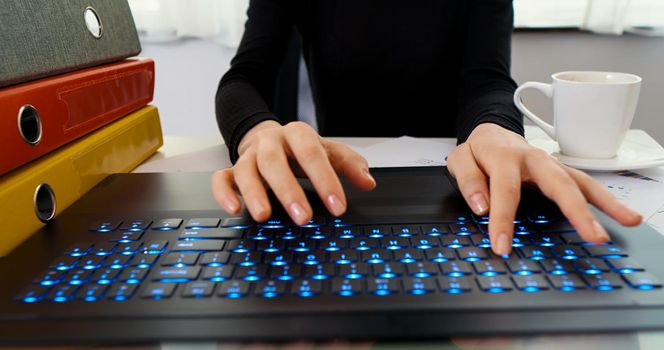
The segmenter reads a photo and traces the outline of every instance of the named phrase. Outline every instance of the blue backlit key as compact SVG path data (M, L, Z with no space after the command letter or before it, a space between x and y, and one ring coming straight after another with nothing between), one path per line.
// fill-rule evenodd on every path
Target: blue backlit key
M396 225L392 227L393 235L401 237L410 237L421 234L419 226L411 225Z
M201 279L208 281L215 282L222 282L228 280L232 276L234 268L233 266L221 266L217 267L208 267L204 268L202 272Z
M412 277L421 278L426 278L438 275L438 267L436 263L432 262L428 262L419 262L415 263L405 264L407 274Z
M183 230L181 234L178 236L178 240L197 240L220 239L238 239L242 238L243 234L242 230L224 228L218 229L212 229L208 228L206 229L189 229Z
M47 271L39 275L35 278L33 282L40 285L45 286L49 286L59 284L62 280L64 276L65 272L56 270L47 270Z
M483 291L491 293L500 293L509 291L513 289L510 279L505 276L477 276L476 279L479 286Z
M334 251L339 251L345 249L346 247L347 240L338 239L334 238L328 238L321 240L318 245L319 249L331 252Z
M442 246L449 248L460 248L468 246L472 245L471 244L471 242L468 236L457 236L448 235L440 237Z
M650 290L658 288L662 288L662 283L653 275L649 273L637 272L638 273L633 273L622 275L622 278L628 283L630 287L641 290Z
M286 265L284 266L274 266L270 268L270 278L278 280L287 281L292 280L300 276L302 271L302 265Z
M526 292L537 292L549 289L549 285L543 275L516 275L511 277L518 290Z
M471 291L472 290L471 277L454 277L442 276L437 279L440 288L443 292L451 294L459 294Z
M551 283L552 286L558 290L568 292L586 288L586 284L578 275L572 274L567 274L565 275L548 275L547 278Z
M613 271L623 274L633 273L638 271L642 271L645 269L639 263L634 260L630 258L622 258L618 259L607 259L608 263Z
M287 286L285 281L277 280L262 280L257 282L254 290L254 294L266 298L274 298L282 295L286 293L286 288Z
M433 249L429 249L425 251L425 256L427 260L439 263L457 259L456 258L455 250L448 248L435 248Z
M361 229L361 227L353 226L342 226L344 227L339 227L335 228L335 234L334 232L335 237L346 239L354 238L359 236L362 234Z
M254 266L260 263L263 259L263 253L258 252L254 251L254 252L241 253L237 254L236 253L232 254L231 258L230 263L234 265L245 266Z
M221 251L226 241L220 240L198 240L196 241L181 241L175 242L171 248L172 251L195 252L216 251Z
M268 228L282 228L286 226L290 226L291 222L286 219L276 218L270 218L272 219L268 219L266 222L260 223L258 225L259 227Z
M266 240L270 239L275 238L275 234L281 229L274 227L260 227L258 228L252 228L247 230L246 233L247 239L258 241Z
M245 229L253 226L254 224L252 220L248 218L244 217L235 217L231 218L227 218L222 221L221 227L227 227L232 228Z
M552 253L548 247L534 246L526 246L515 249L522 258L532 260L541 260L548 259L552 257Z
M581 258L586 256L586 254L582 247L578 246L568 245L564 245L562 246L557 246L552 248L552 251L555 256L565 260L571 260Z
M354 250L346 250L342 251L329 252L329 261L336 264L348 264L356 262L359 260L359 252Z
M372 226L364 227L363 230L363 234L368 237L375 238L381 238L387 236L391 236L393 232L391 226L383 225L381 226Z
M491 246L490 238L488 235L484 234L474 234L470 236L469 236L471 240L472 245L476 247L483 248L490 248Z
M89 228L90 231L105 232L110 232L116 230L121 223L120 221L110 220L99 220L92 224Z
M405 292L409 294L418 295L427 294L432 293L436 291L436 280L432 278L406 278L402 280L403 286Z
M472 274L472 267L469 262L463 261L449 261L445 262L439 263L439 267L444 275L452 277L458 277Z
M540 265L541 265L543 270L548 274L557 275L563 275L575 272L575 268L573 266L570 261L553 259L548 259L539 261Z
M586 274L590 274L594 275L609 272L610 268L602 259L596 258L580 258L582 259L577 259L573 261L573 266L581 273Z
M535 228L528 223L519 223L514 225L514 234L517 235L528 235L533 233L536 232Z
M476 261L472 263L473 266L477 274L485 276L494 276L502 274L506 274L507 271L503 262L497 259L491 259L493 260Z
M163 267L153 270L151 277L152 281L167 282L176 282L178 283L191 281L196 279L200 273L201 269L200 267Z
M421 226L421 230L424 235L436 237L449 233L448 226L449 225L443 224L431 224L427 225L423 225Z
M400 284L398 280L394 279L372 278L367 281L367 288L368 292L375 295L382 296L390 295L398 293L400 290Z
M111 285L105 295L105 298L116 301L124 301L130 299L137 289L137 284L114 283L116 284Z
M320 265L309 265L304 267L304 273L305 277L310 279L317 280L323 280L328 279L334 276L335 272L335 266L331 264L322 264Z
M115 248L117 244L113 242L100 242L95 244L92 248L90 252L90 254L92 254L100 256L104 256L111 255L114 251Z
M382 263L380 264L375 264L371 266L372 272L375 277L386 278L395 278L399 277L403 275L403 265L396 263Z
M479 231L478 229L473 223L470 222L461 224L457 223L453 223L449 225L451 233L456 235L465 236L480 232Z
M64 284L62 285L54 286L48 293L44 299L47 300L60 303L69 301L73 299L77 291L78 286L72 285L68 285Z
M160 255L148 254L139 254L141 255L136 255L131 261L131 266L135 267L144 268L148 268L152 267L155 263L159 256Z
M200 259L199 264L203 266L208 266L215 267L225 265L229 263L230 258L230 254L227 252L207 252L202 255Z
M390 250L395 250L407 248L409 246L409 242L407 238L401 237L385 237L380 239L381 245L382 248Z
M46 294L50 287L39 285L31 285L23 290L16 296L16 300L18 300L27 303L34 303L42 300L45 294Z
M317 239L317 240L329 238L333 235L332 229L329 227L304 227L300 230L301 235L306 238L313 239Z
M487 252L485 248L471 247L463 247L465 248L460 248L456 250L457 254L461 260L470 261L476 261L483 260L488 258Z
M348 279L336 278L332 280L331 287L331 293L341 296L347 297L357 295L363 293L362 281L355 279Z
M160 230L165 231L170 230L174 230L179 228L183 221L182 219L176 218L169 218L165 219L160 219L155 221L152 225L152 229L155 230Z
M321 251L316 251L312 252L304 252L296 253L296 261L298 264L311 265L315 265L320 264L326 262L326 256L325 252Z
M245 280L251 282L261 280L265 278L267 274L267 265L258 265L256 266L240 266L236 268L236 278Z
M76 266L79 260L79 257L67 256L63 256L53 261L49 266L50 269L52 269L60 271L64 271L72 269Z
M593 288L597 290L604 291L608 291L617 289L621 288L623 283L621 279L617 274L608 273L606 274L584 275L583 277L587 284Z
M266 253L264 257L264 263L275 266L282 266L287 265L292 263L294 259L294 253L291 251L285 251L281 252L276 252Z
M90 281L99 284L107 285L113 283L116 279L120 272L120 270L107 268L102 268L104 269L99 269L94 272L90 278Z
M215 284L211 282L190 282L185 285L182 294L183 297L188 298L206 298L212 296L214 292Z
M404 249L402 250L397 250L393 251L394 260L403 263L409 263L407 264L423 261L425 256L421 250L411 249ZM389 254L389 251L385 251L385 252Z
M311 240L295 239L297 240L290 240L287 245L287 249L297 252L307 252L313 250L315 247L315 242Z
M118 278L118 281L130 284L137 284L143 281L147 275L150 270L143 268L127 268L122 271Z
M68 272L64 278L63 277L62 283L74 285L81 285L87 283L93 271L89 270L80 269L76 269Z
M218 287L218 295L224 297L233 299L242 297L246 296L249 292L250 286L248 282L236 280L222 282Z
M199 253L170 253L163 258L162 257L161 264L163 266L176 266L178 267L195 265L199 257Z
M587 246L583 248L588 252L589 256L594 257L608 259L618 259L622 258L627 257L627 253L620 247L616 245L598 245L594 246Z
M117 254L130 255L136 254L142 246L142 242L131 242L127 243L119 243L115 246L115 250L113 251Z
M156 300L168 298L172 296L177 286L177 283L149 283L143 290L141 297L144 299L154 299Z
M539 246L546 247L552 247L564 244L560 238L558 234L543 233L534 234L529 236L532 244Z
M109 233L106 237L108 241L123 243L126 243L138 241L143 235L144 231L137 230L139 231L121 231Z
M411 237L410 239L411 247L419 249L427 249L436 248L440 246L440 240L436 237L419 236L415 237Z
M247 253L247 252L255 250L256 245L256 241L246 240L235 240L229 242L224 250L229 251L235 253Z
M149 254L160 254L164 252L166 247L167 247L168 243L167 241L159 240L157 241L150 241L145 244L144 243L143 249L144 253Z
M120 227L121 230L134 231L143 231L147 229L149 229L148 228L152 222L152 220L139 219L130 219L132 220L125 221Z
M322 285L321 281L317 280L298 280L291 283L290 293L294 295L305 297L309 297L314 296L321 294L322 290Z
M91 284L81 286L76 295L76 299L91 302L97 301L102 299L105 293L108 288L109 287L105 285Z
M518 259L513 256L507 259L506 263L509 269L513 274L518 275L530 275L536 273L540 273L541 271L540 265L536 261L525 259Z
M215 228L219 226L221 220L217 218L194 218L188 220L185 225L185 228L190 229L211 228Z
M360 257L361 255L361 261L366 263L373 264L380 264L391 260L392 256L390 251L384 250L380 250L376 249L376 250L365 251L361 252Z
M350 249L365 251L373 249L377 247L378 246L378 242L376 239L372 238L354 238L349 240L349 245Z
M91 270L99 268L102 266L106 258L105 256L83 256L79 262L78 261L77 267L80 268L87 270Z
M132 257L131 255L122 255L115 254L108 256L105 260L103 266L115 269L121 269L128 266Z
M278 252L286 250L286 241L282 239L278 238L264 240L257 242L257 250L264 252Z
M89 242L80 242L82 243L77 243L72 245L68 248L67 249L64 254L67 255L74 256L74 257L86 255L91 249L93 244Z
M345 278L350 279L358 279L366 277L369 273L369 265L362 263L354 263L350 264L337 265L338 271L338 275Z

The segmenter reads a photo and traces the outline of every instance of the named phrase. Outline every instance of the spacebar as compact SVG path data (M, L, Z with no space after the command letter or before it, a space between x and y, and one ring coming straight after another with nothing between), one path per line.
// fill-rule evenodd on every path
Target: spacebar
M155 270L152 276L152 281L160 281L164 280L173 281L182 281L182 282L196 279L200 273L201 267L187 267L177 268L162 268Z

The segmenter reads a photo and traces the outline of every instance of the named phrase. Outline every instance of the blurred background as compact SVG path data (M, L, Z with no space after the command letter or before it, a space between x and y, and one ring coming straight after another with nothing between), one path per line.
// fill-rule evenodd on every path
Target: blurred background
M514 0L516 30L513 37L512 72L517 83L534 80L549 83L551 73L567 70L599 70L628 72L644 77L638 109L632 128L644 129L664 145L664 0ZM248 0L129 0L143 46L143 55L154 58L158 72L154 102L160 109L165 135L219 135L214 112L214 98L219 80L228 67L242 35ZM313 108L305 67L300 64L297 114L300 119L315 125ZM532 110L550 121L552 115L549 100L532 92L524 97Z

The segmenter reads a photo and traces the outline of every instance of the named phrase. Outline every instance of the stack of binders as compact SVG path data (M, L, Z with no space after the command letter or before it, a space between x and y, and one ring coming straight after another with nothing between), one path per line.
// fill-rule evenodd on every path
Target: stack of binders
M23 0L6 0L0 8L0 146L0 257L5 255L44 225L56 220L57 215L109 174L130 171L154 153L163 143L157 108L147 105L152 100L154 88L154 61L135 57L141 50L134 22L126 0L73 0L63 1Z

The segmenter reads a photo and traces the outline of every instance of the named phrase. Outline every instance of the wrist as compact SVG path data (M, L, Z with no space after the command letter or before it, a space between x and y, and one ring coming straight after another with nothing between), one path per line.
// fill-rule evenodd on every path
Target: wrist
M255 125L248 131L245 134L240 141L237 148L238 155L242 155L246 149L248 149L252 142L255 136L259 131L271 128L276 128L281 127L281 124L273 120L265 120Z

